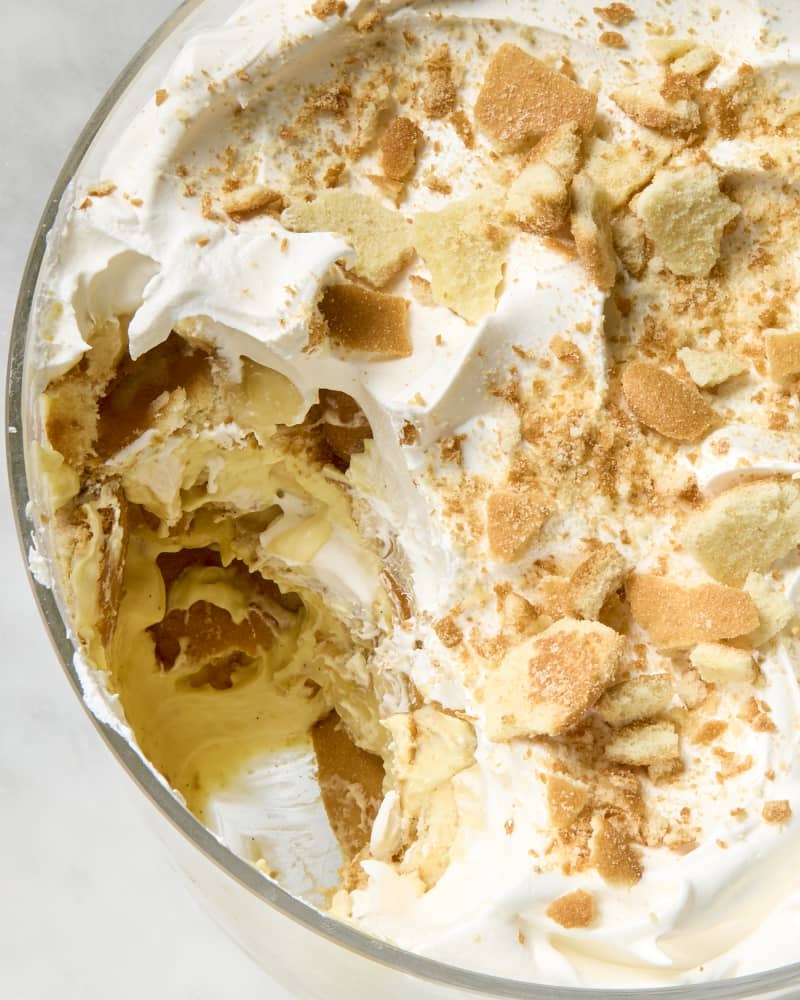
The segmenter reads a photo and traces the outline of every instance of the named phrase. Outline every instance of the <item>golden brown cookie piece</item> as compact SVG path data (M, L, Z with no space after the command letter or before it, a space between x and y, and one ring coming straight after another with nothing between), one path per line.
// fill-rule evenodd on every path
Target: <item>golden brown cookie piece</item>
M253 184L238 188L223 195L222 200L223 210L232 218L237 221L263 214L279 216L286 206L285 199L279 191L262 185Z
M609 205L605 193L586 173L580 173L574 178L572 186L572 205L570 221L571 229L580 262L593 281L601 291L608 291L613 287L616 276L616 262L610 223Z
M800 333L774 329L766 329L764 333L765 346L770 375L774 380L780 380L800 373Z
M738 484L711 499L703 509L693 513L686 528L685 539L687 546L710 575L721 582L737 586L742 584L751 572L764 573L800 542L800 482L786 480L767 479Z
M319 310L325 321L328 335L331 341L340 347L348 350L363 352L389 359L411 356L412 346L408 330L408 300L368 289L359 285L344 283L328 286L325 290L318 306Z
M494 741L505 741L518 737L560 734L574 725L616 679L624 640L611 629L598 623L565 618L509 650L498 667L491 671L486 680L484 695L487 735Z
M546 235L557 233L567 222L570 205L570 184L578 168L581 155L582 136L578 127L574 122L567 122L543 138L529 154L521 171L509 189L506 201L506 209L521 228Z
M400 213L387 208L374 198L347 189L323 191L311 202L299 201L289 206L282 214L281 221L285 228L298 232L332 232L340 234L350 242L355 252L355 261L350 265L352 272L380 289L410 261L414 253L410 226Z
M684 99L669 101L651 84L636 83L619 89L612 93L611 97L623 112L639 124L655 131L678 137L686 137L697 130L701 123L700 113L697 104L690 100Z
M553 826L558 829L565 829L572 825L590 801L589 789L586 785L563 774L552 774L547 781L547 798L549 817Z
M609 760L629 766L645 766L662 763L679 757L679 736L673 724L667 720L649 723L638 723L627 726L615 732L605 747L605 754Z
M595 909L594 896L586 890L579 889L562 896L552 901L545 910L546 915L556 923L567 929L584 928L590 927L595 917Z
M422 133L418 125L408 117L400 116L393 121L380 141L381 163L384 174L389 179L400 182L406 180L412 172L416 163L418 147L422 137Z
M707 434L719 420L716 413L706 402L692 383L678 378L656 366L645 362L631 362L623 369L622 388L626 401L636 419L646 426L673 440L682 441L695 441Z
M513 561L524 553L538 536L551 511L536 495L514 489L507 488L496 490L488 496L486 508L487 532L490 553L493 558L503 562Z
M637 852L631 843L630 835L623 824L616 817L600 815L595 816L591 855L592 864L603 879L610 885L628 889L639 881L643 873L643 867Z
M660 714L669 707L673 693L673 686L670 676L665 673L637 676L624 681L607 690L597 703L596 710L599 716L607 723L615 727L625 726L648 719Z
M649 633L651 639L656 645L668 648L686 648L700 642L710 642L742 636L754 630L759 624L758 614L750 596L746 592L715 584L705 584L689 587L675 583L668 578L651 574L638 574L629 579L626 590L634 620Z
M568 601L571 614L578 618L596 620L608 597L621 586L627 569L627 563L613 544L608 543L597 548L579 565L570 578L568 589Z
M448 307L472 324L494 311L505 265L509 233L498 220L501 214L501 202L491 196L477 194L463 200L453 202L439 212L421 212L414 218L413 241L431 274L431 293L435 302Z
M381 802L384 770L381 758L359 748L351 738L339 716L333 711L312 728L312 739L317 761L318 777L322 799L332 829L346 857L352 858L369 843L373 822Z
M720 252L720 243L725 227L739 215L741 208L720 191L718 172L709 163L702 162L674 170L665 168L657 172L650 184L636 199L635 210L644 223L647 235L653 242L655 251L674 274L687 277L705 277L717 262Z
M478 125L502 151L510 152L527 148L537 139L553 131L565 122L575 122L585 134L593 127L597 98L563 74L555 71L517 46L507 43L500 46L489 65L475 108L475 118Z

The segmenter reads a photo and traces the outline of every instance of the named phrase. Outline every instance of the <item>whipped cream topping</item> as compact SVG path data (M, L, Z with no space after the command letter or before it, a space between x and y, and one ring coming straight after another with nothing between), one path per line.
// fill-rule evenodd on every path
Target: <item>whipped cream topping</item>
M289 541L293 527L306 532L315 505L290 484L280 519L260 536L288 582L313 594L365 643L379 637L373 657L353 652L337 696L346 702L347 677L377 685L382 720L409 711L407 692L394 678L405 675L424 700L475 721L474 762L451 777L458 822L448 864L431 888L391 861L399 830L397 791L385 795L374 825L362 882L334 901L334 911L367 931L448 962L527 981L589 986L671 985L743 974L795 960L800 888L790 874L800 843L800 762L794 744L800 701L795 667L800 649L788 630L758 649L759 690L773 727L758 730L740 721L746 694L736 685L717 687L714 717L729 722L727 751L750 766L718 782L721 757L704 742L685 746L686 772L668 783L647 782L648 813L686 829L670 846L644 846L642 878L630 888L613 887L592 869L569 873L548 860L553 838L543 777L552 767L552 748L522 741L492 742L483 731L484 711L473 677L434 625L460 608L460 627L489 635L504 627L491 593L499 584L523 590L530 564L497 565L472 527L470 507L453 508L465 475L488 485L502 480L523 437L541 455L558 446L546 427L529 437L503 392L512 369L520 384L543 382L550 400L575 399L570 433L577 442L608 407L615 300L596 289L578 260L554 242L519 232L511 235L496 309L474 324L419 294L410 269L391 288L407 300L411 355L391 361L347 354L327 344L308 352L310 318L321 291L356 259L348 239L330 232L294 233L266 213L232 224L215 202L202 203L209 176L218 187L229 147L253 161L252 183L281 191L298 187L298 157L293 160L282 129L330 72L373 42L352 26L375 8L348 2L340 15L316 17L306 3L253 0L186 44L158 92L116 141L97 176L76 178L63 231L54 239L41 289L31 377L40 390L82 359L92 330L117 316L130 316L127 345L134 361L163 343L176 328L214 346L234 381L242 377L243 357L281 374L293 388L276 423L300 423L322 387L351 395L368 419L373 439L351 462L342 482L364 502L356 522L401 556L416 613L410 625L390 627L373 609L386 600L377 560L334 518L303 557ZM598 45L599 21L591 3L476 1L384 4L380 32L389 55L402 53L409 37L447 46L468 69L459 83L460 106L474 107L488 54L507 41L571 64L582 86L598 88L598 110L623 138L641 133L607 96L635 76L649 38L689 34L722 56L707 85L725 87L743 61L791 83L799 40L790 5L765 6L744 0L700 11L690 2L640 2L625 32L626 50ZM284 885L319 905L341 859L316 795L310 751L275 745L210 795L202 817L233 849L265 857ZM752 381L744 378L723 389L714 404L727 421L700 443L653 456L654 477L667 493L693 483L708 498L744 480L800 474L795 411L783 429L767 427ZM562 561L587 537L617 543L638 573L668 567L671 578L698 585L708 579L690 554L674 545L682 519L659 507L621 525L615 507L576 488L577 505L564 496L535 552L539 560ZM504 181L484 138L466 147L450 120L425 122L425 143L399 211L408 218L469 196L490 177ZM130 498L162 503L165 519L178 520L186 466L155 448L148 431L112 459ZM207 490L246 510L250 501L225 479L227 455L252 429L232 423L206 431ZM797 166L780 142L720 141L710 155L721 168L750 172L769 194L762 156L766 150L787 170ZM579 887L593 893L598 919L589 927L566 929L546 916L550 901ZM368 142L346 186L375 197L379 155ZM792 553L774 567L774 586L798 606L800 559ZM539 364L555 337L566 338L584 360L580 380L566 363ZM763 802L785 800L793 816L780 825L762 821ZM111 703L119 727L119 700L87 682L95 712ZM649 647L643 655L648 673L670 668L668 655ZM313 721L313 706L282 734L289 739ZM633 321L651 305L646 290L633 305ZM457 438L457 462L441 445ZM744 303L732 323L750 321ZM672 708L689 704L678 690ZM285 662L299 661L302 642Z

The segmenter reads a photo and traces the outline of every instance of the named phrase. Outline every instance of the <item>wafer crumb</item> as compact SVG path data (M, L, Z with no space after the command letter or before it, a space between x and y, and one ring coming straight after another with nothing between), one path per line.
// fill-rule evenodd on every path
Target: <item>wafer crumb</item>
M493 740L506 741L520 736L553 735L563 732L579 720L616 678L623 645L623 639L609 628L598 623L565 618L511 649L505 656L500 665L487 675L484 694L487 735Z
M670 35L651 37L645 44L648 51L655 61L662 64L670 63L695 47L697 43L688 38L680 38Z
M238 221L259 214L280 215L286 206L285 199L281 193L273 189L256 184L238 188L223 195L221 201L223 210L231 217Z
M628 210L617 215L612 219L611 226L612 236L615 250L624 268L632 277L639 278L644 272L647 265L648 253L644 225L640 218Z
M737 586L742 584L751 572L763 573L800 542L800 482L766 479L753 482L742 483L719 494L690 516L685 532L686 545L710 575L721 582Z
M690 651L689 657L692 664L706 683L729 683L736 682L751 683L755 676L752 656L748 651L718 643L709 642L699 644Z
M431 272L431 291L435 301L450 308L469 322L477 322L485 315L494 311L499 287L502 280L509 234L497 221L500 205L494 197L479 194L453 203L438 212L421 212L414 218L413 239L418 252ZM453 267L453 261L459 261L459 267Z
M671 155L672 143L666 140L648 142L638 139L622 142L608 142L599 138L593 138L584 170L605 191L611 211L615 211L627 203L633 195L650 182L659 166Z
M592 863L600 875L608 884L625 888L629 888L639 882L643 873L643 867L637 852L630 842L630 836L614 818L598 815L594 817L591 859Z
M591 926L595 918L595 907L594 896L585 890L579 889L562 896L552 901L545 910L546 915L556 923L567 929L586 928Z
M676 75L700 76L706 74L716 67L720 61L720 55L707 45L697 45L686 53L679 56L671 63L671 72Z
M568 597L571 614L578 618L596 620L609 595L621 586L628 567L624 559L613 544L608 543L595 550L579 565L570 578L568 589Z
M760 622L759 627L745 637L752 647L758 647L766 643L783 630L795 615L795 605L783 594L774 589L768 577L751 571L746 578L743 589L750 595L757 610Z
M613 287L616 276L616 264L609 218L609 207L605 194L586 173L575 175L572 186L571 230L581 264L601 291L608 291Z
M765 803L762 810L762 815L765 821L771 824L783 824L789 821L792 816L792 811L791 806L788 800L773 800Z
M748 370L747 364L733 354L723 351L714 351L696 350L689 348L681 348L677 354L694 383L701 388L717 386L738 375Z
M765 346L770 375L774 380L780 380L800 373L800 333L774 329L766 329L764 333Z
M500 46L490 62L475 107L475 121L500 150L509 152L527 148L538 138L551 132L566 122L576 122L584 133L593 126L596 104L596 96L585 90L566 76L553 70L517 46L507 43Z
M590 798L588 787L583 783L561 774L552 774L547 781L547 799L549 816L552 824L557 829L565 829L571 826L583 811L589 802Z
M635 677L622 682L606 691L598 702L595 709L602 720L616 728L651 718L666 710L669 706L673 695L673 686L670 676L665 673Z
M353 284L336 284L327 287L319 304L319 309L326 323L328 335L334 343L349 350L360 351L388 358L408 357L413 351L408 329L408 300L401 297L388 295Z
M395 119L384 134L380 144L382 169L387 177L395 181L404 181L412 172L416 163L418 147L422 137L422 132L418 125L409 118L402 116Z
M355 253L355 259L351 266L353 273L380 288L409 263L414 254L411 227L401 214L385 207L375 198L347 190L336 189L323 192L312 202L295 202L282 213L281 221L286 228L298 232L336 232L348 239Z
M644 222L648 237L653 241L656 252L674 274L691 277L704 277L715 265L719 256L721 239L725 227L739 215L741 208L720 191L718 174L710 164L703 162L675 170L665 169L659 171L651 183L637 198L635 210Z
M620 2L614 2L604 7L597 6L593 8L593 11L604 20L612 24L619 26L623 26L635 18L635 11L627 4Z
M501 489L491 493L488 498L486 508L487 534L490 552L493 558L505 562L513 561L526 551L539 534L551 512L535 495L513 489Z
M701 121L699 109L696 103L687 99L669 101L652 85L637 83L618 89L612 93L611 97L621 110L640 125L671 135L683 137L690 135L700 127Z
M612 761L631 766L647 766L679 757L679 737L673 723L665 721L646 723L639 723L627 726L615 732L605 747L605 754Z
M741 637L754 630L759 624L758 614L750 596L746 592L715 584L704 584L693 587L685 587L666 578L650 574L638 574L629 579L626 590L634 620L649 632L651 640L659 646L670 648L685 648L702 642Z
M634 361L625 366L622 377L623 393L633 415L644 425L671 439L681 441L695 441L709 432L718 421L716 413L703 398L692 383L678 378L658 367L644 362Z

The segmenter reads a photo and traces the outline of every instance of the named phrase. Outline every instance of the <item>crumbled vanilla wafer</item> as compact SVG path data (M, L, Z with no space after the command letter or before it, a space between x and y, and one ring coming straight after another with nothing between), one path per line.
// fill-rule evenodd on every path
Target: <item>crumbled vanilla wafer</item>
M630 211L625 211L614 216L611 222L611 228L614 246L618 257L627 272L633 277L638 278L643 274L647 265L648 253L644 224L641 219Z
M408 300L401 297L388 295L353 284L337 284L327 287L319 304L319 309L326 322L328 335L334 343L349 350L360 351L388 358L408 357L412 352L412 346L408 331Z
M660 721L649 723L639 723L628 726L615 732L605 747L605 754L612 761L630 766L647 766L676 758L680 755L678 734L672 722Z
M605 191L611 211L615 211L629 201L631 196L648 184L657 170L668 158L672 149L672 144L665 140L649 143L639 139L612 143L599 138L594 138L589 148L589 153L584 169L600 188Z
M719 385L731 378L748 370L747 364L734 355L724 351L710 351L682 348L676 354L681 361L695 384L702 388Z
M237 221L260 214L280 215L286 206L285 199L280 192L262 185L252 184L223 194L221 202L223 210L230 216Z
M800 482L766 479L737 485L710 500L703 509L692 514L686 530L686 544L709 574L721 582L737 586L742 584L751 572L764 572L800 542Z
M692 383L678 378L658 367L644 362L634 361L625 366L622 377L622 387L625 398L633 414L641 423L667 437L679 441L695 441L709 432L718 420L716 413L706 402Z
M320 193L313 202L295 202L282 213L281 221L287 229L299 232L312 232L329 231L341 234L351 243L355 252L355 262L351 265L352 272L380 288L410 261L414 254L411 227L400 214L384 207L378 200L356 192L336 189Z
M616 265L609 219L609 208L605 194L586 173L580 173L573 179L572 190L571 228L580 262L600 290L607 291L613 287L616 275Z
M547 799L549 816L552 824L556 829L565 829L572 825L590 801L589 788L583 783L575 780L565 774L552 774L547 781Z
M627 564L614 545L609 543L602 546L591 553L577 568L571 576L568 587L568 598L571 614L579 618L596 620L608 596L621 586L627 569Z
M754 667L751 652L719 643L708 642L699 644L692 649L689 655L692 664L706 683L752 682L754 678Z
M622 637L600 623L564 618L537 635L512 648L486 679L484 698L487 732L491 740L504 741L518 737L561 733L577 722L616 678L623 642Z
M669 35L653 37L647 40L646 46L650 54L656 62L664 64L670 63L688 52L695 47L697 43L687 38L678 38Z
M413 239L417 250L431 272L431 291L435 301L450 308L469 322L477 322L485 315L494 311L504 266L509 235L498 221L500 204L493 198L478 194L461 201L454 202L438 212L421 212L414 218Z
M545 910L546 915L556 923L567 929L584 928L590 927L595 917L595 906L593 894L585 890L578 889L559 897L551 902Z
M551 511L533 494L508 488L494 491L488 496L486 508L487 532L490 553L494 559L506 562L515 560L529 547L538 536Z
M669 674L662 673L641 676L629 679L618 684L606 691L597 703L596 710L602 720L615 727L624 726L654 717L669 708L673 693L673 686Z
M752 631L759 625L757 611L748 593L716 584L704 584L693 587L681 586L664 577L648 574L637 574L628 581L626 590L634 620L649 633L651 640L659 646L670 648L686 648L699 642L740 637Z
M584 133L593 126L596 103L595 95L583 89L566 76L555 71L517 46L507 43L500 46L489 65L475 107L476 123L502 151L513 151L527 148L538 138L551 132L565 122L576 122Z
M613 2L604 7L597 6L592 10L602 18L612 24L619 26L623 26L636 17L635 11L627 4L620 2Z
M685 99L669 101L652 85L638 83L618 89L610 95L622 111L639 124L656 131L681 137L687 136L698 129L701 123L699 108L693 101Z
M792 809L788 800L773 800L765 803L762 810L762 815L765 821L769 823L779 825L789 821L792 816Z
M506 209L522 228L545 234L555 234L566 224L570 205L569 185L579 165L582 138L579 129L574 122L567 122L543 138L530 153L522 170L509 189L506 202Z
M746 578L743 589L750 594L759 616L760 623L757 629L745 636L747 640L754 648L763 645L784 629L795 614L794 604L783 594L774 589L767 577L751 571Z
M521 228L544 235L557 233L566 223L569 213L570 201L569 188L559 173L547 162L534 162L524 167L509 189L505 207L512 218Z
M766 329L764 333L765 347L770 374L773 379L779 380L800 373L800 332L794 332L772 329Z
M702 162L675 170L663 169L658 172L651 183L638 197L634 208L644 222L647 235L654 243L655 251L674 274L691 277L705 277L716 263L720 252L720 243L724 229L740 213L740 208L720 191L717 171L708 163Z
M705 45L698 45L676 58L670 65L671 72L676 75L700 76L709 72L717 66L720 61L720 55L710 47Z
M418 146L422 136L419 126L408 117L400 116L393 121L382 138L380 144L382 169L386 177L395 181L404 181L412 172L416 163Z
M618 818L597 814L593 821L593 834L591 850L591 862L602 878L611 885L628 888L636 884L642 877L643 867L636 849L632 846L630 835Z

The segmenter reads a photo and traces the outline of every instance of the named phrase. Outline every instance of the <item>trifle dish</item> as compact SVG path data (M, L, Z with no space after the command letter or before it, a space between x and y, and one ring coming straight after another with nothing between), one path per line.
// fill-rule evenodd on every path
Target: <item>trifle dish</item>
M791 9L668 3L286 3L255 0L189 43L95 174L77 176L37 296L37 336L30 353L38 572L49 573L71 627L86 701L130 740L185 805L223 842L294 894L374 936L455 965L529 982L593 987L671 985L739 975L793 961L797 931L796 597L800 525L800 447L796 433L800 335L796 331L797 147L799 106L792 76Z

